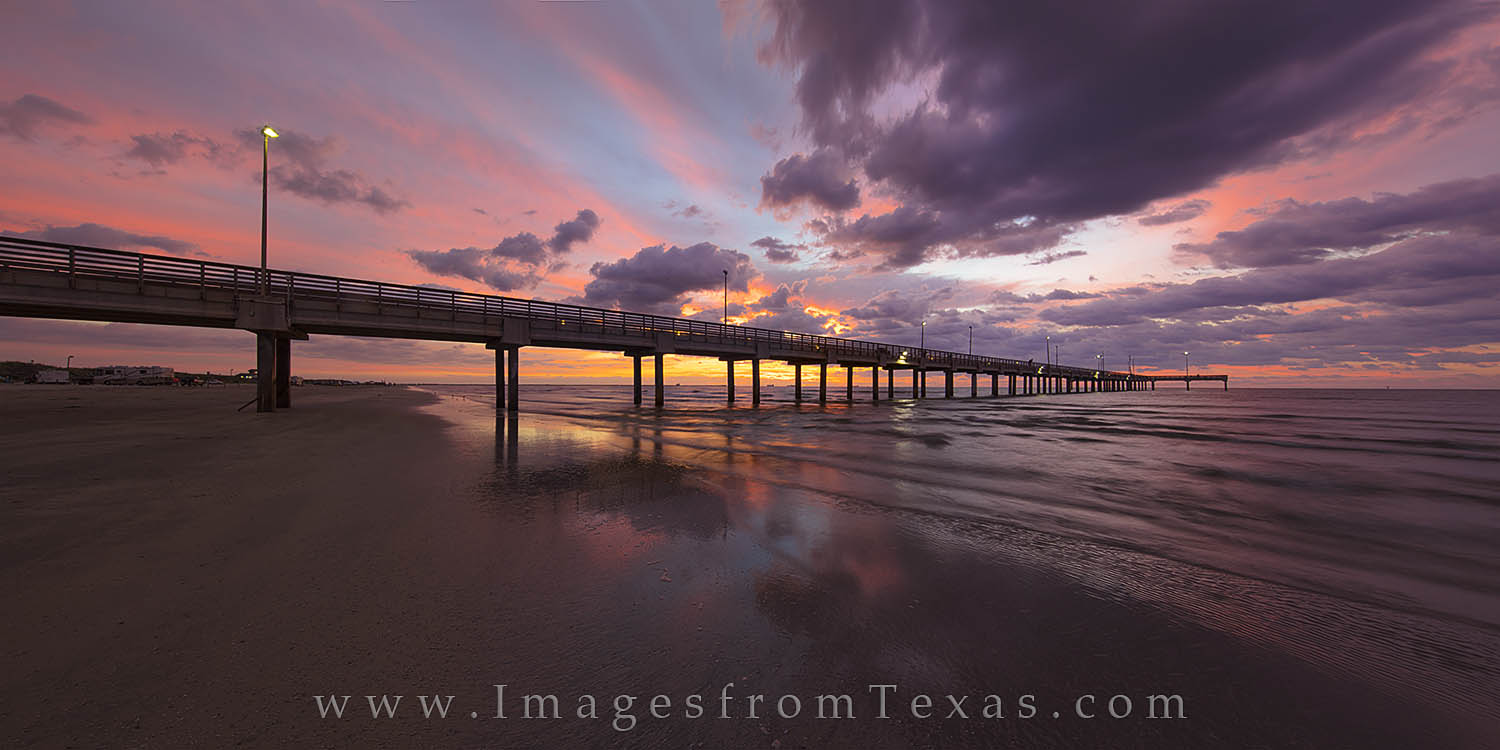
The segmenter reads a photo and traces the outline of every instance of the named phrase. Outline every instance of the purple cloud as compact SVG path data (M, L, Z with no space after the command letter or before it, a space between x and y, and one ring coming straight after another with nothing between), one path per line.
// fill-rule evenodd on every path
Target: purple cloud
M471 247L429 251L411 250L405 253L422 268L437 275L465 278L483 283L497 291L507 292L534 287L545 275L567 265L558 258L578 243L590 240L602 222L596 213L588 208L579 211L574 219L556 224L554 236L545 242L531 232L521 232L504 238L492 248L484 249Z
M174 255L201 254L196 244L160 235L148 235L130 232L94 223L84 223L74 226L48 226L43 229L18 233L16 236L50 242L115 249L130 248L144 248L157 249Z
M1500 234L1500 173L1481 178L1456 180L1427 186L1407 195L1378 194L1371 201L1352 197L1335 201L1308 203L1286 200L1275 205L1263 217L1243 229L1218 233L1212 242L1176 244L1175 249L1182 257L1205 257L1220 268L1277 266L1312 262L1340 252L1370 248L1424 232L1472 232L1491 235Z
M1200 216L1212 205L1209 201L1201 199L1193 199L1175 205L1164 211L1139 218L1138 223L1144 226L1157 226L1183 222L1191 220Z
M797 250L803 249L803 245L789 243L772 237L766 236L751 242L752 246L762 248L767 260L772 263L784 264L798 261L800 257Z
M558 223L554 229L554 236L549 240L548 245L553 251L560 254L569 252L575 244L590 241L601 224L601 219L592 209L584 209L579 211L574 219Z
M392 195L380 187L371 185L364 175L354 170L328 168L325 163L338 149L338 140L332 136L319 139L293 131L282 130L275 142L270 178L278 189L328 204L352 203L362 205L382 215L393 213L411 206L410 202ZM257 151L262 147L262 137L258 130L248 129L235 132L243 147L254 146Z
M65 106L51 99L33 94L26 94L9 103L0 103L0 135L6 135L22 141L31 141L43 130L53 125L86 125L94 122L93 118L83 113Z
M862 243L887 255L886 267L911 268L932 254L979 255L1014 252L1016 239L1052 240L1043 232L1100 217L1133 213L1155 201L1207 187L1223 176L1301 158L1346 142L1351 123L1370 121L1395 110L1448 123L1451 113L1412 111L1412 99L1453 76L1454 62L1427 56L1459 32L1495 15L1495 6L1446 0L1422 5L1393 0L1309 4L1287 0L1198 4L1161 0L1138 4L999 4L983 0L871 0L853 12L838 2L781 0L766 3L775 28L760 57L797 71L796 97L804 129L821 153L839 153L902 205L829 241ZM784 179L794 155L773 168L763 201L776 206L813 193L803 180ZM929 97L907 111L889 114L892 90L919 80L929 83ZM900 243L871 242L871 235L902 236ZM1025 226L1018 236L995 229Z
M634 255L608 263L595 263L589 271L595 278L585 286L582 304L661 314L677 314L691 292L721 289L724 282L723 270L729 270L729 289L747 292L749 280L759 275L745 254L704 242L687 247L658 245L643 248Z
M858 205L860 198L858 186L847 174L847 168L831 150L821 149L808 156L795 154L778 162L769 174L761 178L763 207L786 207L807 201L818 207L831 211L845 211Z

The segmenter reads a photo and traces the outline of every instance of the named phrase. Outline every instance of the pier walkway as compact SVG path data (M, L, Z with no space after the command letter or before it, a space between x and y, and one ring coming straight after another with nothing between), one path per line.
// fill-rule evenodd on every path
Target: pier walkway
M354 279L185 258L79 246L0 236L0 315L242 329L257 335L258 411L290 407L290 341L316 335L346 335L482 343L496 351L497 408L517 410L521 348L542 347L618 351L633 359L635 403L642 402L642 358L653 358L654 404L663 406L665 355L713 356L726 363L729 402L735 402L735 363L750 361L752 403L760 403L760 363L765 360L784 361L796 369L795 398L802 401L802 367L818 367L818 401L828 401L828 366L845 367L844 400L853 401L857 370L870 369L870 399L926 396L926 372L942 372L944 398L954 397L956 375L968 375L970 396L979 396L981 379L987 376L989 396L1153 390L1157 381L1228 381L1228 375L1152 376L1065 366L850 339L472 293L448 289ZM911 371L910 383L898 388L896 371Z

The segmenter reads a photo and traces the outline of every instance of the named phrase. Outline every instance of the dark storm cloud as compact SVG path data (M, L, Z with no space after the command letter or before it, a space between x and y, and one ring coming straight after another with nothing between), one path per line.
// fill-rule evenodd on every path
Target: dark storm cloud
M594 211L584 208L572 219L556 224L554 236L545 242L531 232L521 232L504 238L492 248L484 249L471 247L429 251L411 250L405 253L428 272L443 276L461 277L480 282L498 291L507 292L534 287L547 274L567 265L557 257L575 244L590 240L602 222Z
M1193 199L1178 204L1159 213L1144 216L1138 219L1139 224L1145 226L1157 226L1188 221L1199 217L1212 205L1209 201L1201 199Z
M1352 197L1330 202L1304 203L1288 200L1275 205L1260 219L1241 230L1221 232L1209 243L1177 245L1175 249L1184 256L1203 256L1219 267L1261 267L1308 263L1338 252L1370 248L1424 232L1469 232L1489 235L1500 234L1500 174L1479 178L1458 180L1430 185L1407 195L1381 194L1369 200Z
M748 290L748 281L758 275L748 255L704 241L686 248L660 245L643 248L634 255L608 263L595 263L589 271L595 278L585 286L582 303L588 305L662 314L677 314L692 292L721 289L724 282L723 270L729 270L728 288L742 292Z
M160 235L149 235L134 233L94 223L86 223L73 226L48 226L43 229L17 233L20 237L58 243L115 249L130 248L153 248L177 255L200 254L197 244Z
M371 185L363 174L355 170L327 167L326 162L338 149L338 140L332 136L320 139L292 131L282 131L272 146L274 153L269 176L278 189L328 204L348 203L362 205L384 215L410 207L410 202L394 196L381 187ZM244 148L262 149L263 141L259 130L242 130L235 133Z
M556 253L566 253L570 251L574 244L590 241L601 224L601 218L591 209L584 209L579 211L574 219L558 223L554 228L554 235L548 243L549 247Z
M858 186L848 175L848 169L832 151L824 149L807 156L795 154L778 162L769 174L761 178L763 206L776 207L791 206L806 200L821 208L832 211L844 211L858 205L860 197Z
M860 2L765 0L776 26L761 59L795 68L803 126L821 153L839 153L900 201L900 213L856 219L851 227L893 232L881 223L899 225L908 239L871 248L890 256L889 267L912 267L932 252L981 254L1014 251L1014 246L995 248L994 229L1018 222L1036 230L1138 211L1152 202L1204 188L1222 176L1274 164L1346 142L1325 133L1381 117L1454 76L1453 60L1422 58L1459 31L1495 15L1494 5L1459 2L1244 0L1217 3L1153 0L1143 3L1006 3L989 0L867 0ZM931 94L910 111L876 117L881 97L895 85L921 83ZM772 170L767 196L781 196L778 177L786 162ZM852 237L832 237L833 242L869 239L852 229ZM1413 117L1448 117L1448 113L1416 112Z
M751 245L762 248L768 262L783 264L796 262L800 259L797 250L803 249L803 245L789 243L772 237L766 236L751 242Z
M83 113L65 106L51 99L33 94L26 94L9 103L0 103L0 135L6 135L24 141L31 141L43 130L52 125L85 125L93 123L93 118Z
M1260 269L1233 276L1207 278L1190 283L1163 285L1146 293L1114 296L1074 306L1054 307L1041 312L1044 319L1064 325L1111 326L1151 318L1174 318L1203 309L1263 306L1335 298L1350 301L1398 301L1405 306L1493 296L1496 276L1500 276L1500 237L1471 235L1424 235L1404 240L1382 251L1358 257L1333 259L1304 265Z
M1035 222L1022 223L1006 222L979 227L947 221L941 213L903 205L888 213L876 216L866 214L853 221L831 216L808 223L811 228L822 233L823 241L834 245L842 256L834 259L844 260L868 253L875 254L884 259L875 267L880 270L909 268L927 261L931 250L937 247L949 248L951 256L962 257L1023 254L1050 249L1060 243L1075 228L1071 225L1052 225ZM981 244L968 244L972 240Z

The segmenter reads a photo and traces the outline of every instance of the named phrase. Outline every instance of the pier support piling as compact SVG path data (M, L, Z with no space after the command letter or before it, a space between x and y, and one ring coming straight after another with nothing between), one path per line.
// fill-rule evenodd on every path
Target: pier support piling
M494 350L495 356L495 377L496 411L500 412L506 409L507 396L506 379L506 365L505 348L496 346Z
M944 396L947 400L953 398L954 392L954 372L948 369L945 373L945 394Z
M510 412L519 412L519 346L507 346L508 381L507 386L508 390L507 407Z
M879 365L872 368L872 401L879 401L879 391L880 381L879 377L880 371Z
M276 336L276 364L275 369L276 389L276 408L290 408L291 404L290 388L291 338L287 336Z
M727 403L732 404L735 402L735 376L734 367L735 363L733 359L729 359L726 363L727 367Z
M820 404L827 402L827 363L819 363L819 395L818 399Z
M664 355L658 352L654 357L654 403L657 408L664 407Z
M641 355L633 355L633 392L634 404L638 406L642 404L643 400L642 385L642 376Z
M275 408L276 335L270 332L257 332L257 412L272 412Z
M846 402L853 404L854 398L854 366L846 366Z
M757 358L752 360L752 404L758 406L761 401L760 374L760 360Z
M802 400L802 364L794 364L794 401L800 403Z

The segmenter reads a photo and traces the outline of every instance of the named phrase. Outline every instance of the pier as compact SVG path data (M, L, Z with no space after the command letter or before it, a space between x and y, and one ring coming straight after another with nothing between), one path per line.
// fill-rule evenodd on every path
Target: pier
M1221 381L1227 391L1228 375L1153 376L1048 364L899 345L465 292L446 289L339 277L0 236L0 315L238 329L256 335L258 412L290 407L291 342L315 335L344 335L480 343L494 350L497 409L518 411L521 349L531 347L617 351L632 359L635 404L642 404L642 359L651 359L654 405L665 405L664 369L667 355L711 356L725 362L729 403L736 401L736 364L749 361L751 404L761 403L760 362L767 360L788 363L795 371L794 399L803 401L803 367L818 368L818 403L829 402L829 367L845 369L841 401L854 402L857 372L868 369L871 401L881 401L881 372L885 373L885 398L925 398L927 373L942 372L942 398L955 398L955 378L967 379L969 396L1018 396L1154 390L1158 381Z

